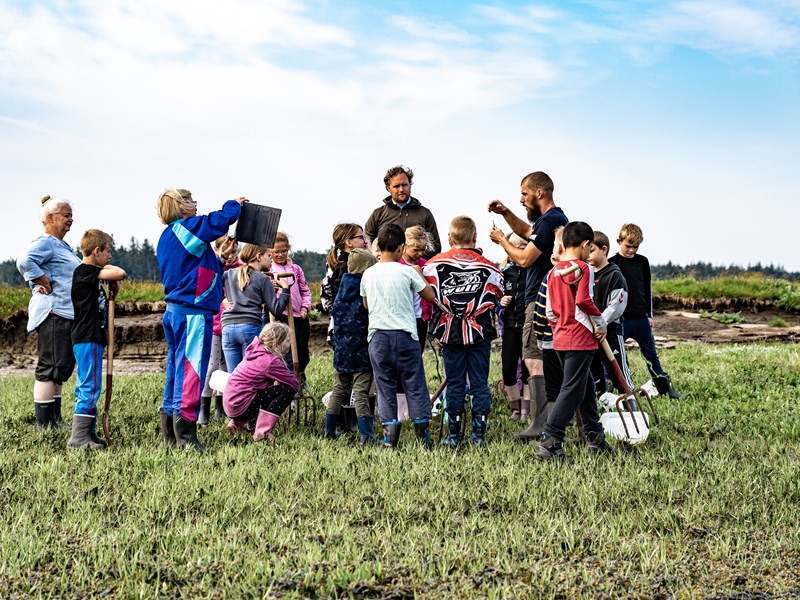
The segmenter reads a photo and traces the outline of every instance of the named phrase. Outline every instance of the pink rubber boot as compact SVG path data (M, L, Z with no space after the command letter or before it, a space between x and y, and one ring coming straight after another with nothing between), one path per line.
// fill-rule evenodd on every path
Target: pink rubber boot
M280 416L260 409L253 437L254 441L258 441L262 439L266 436L270 442L274 442L274 438L272 431L279 420Z

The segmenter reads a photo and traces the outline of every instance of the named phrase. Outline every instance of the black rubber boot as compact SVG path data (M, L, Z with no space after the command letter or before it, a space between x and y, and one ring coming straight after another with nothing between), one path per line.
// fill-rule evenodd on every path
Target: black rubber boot
M670 376L667 373L662 376L653 377L653 382L657 390L660 395L665 395L672 399L680 399L688 396L690 394L683 394L678 392L673 389Z
M427 419L415 419L414 422L415 436L422 444L426 450L432 450L433 446L430 433L430 421Z
M57 427L54 415L54 404L53 400L48 402L34 402L36 419L36 426L37 430L46 429L56 429Z
M180 448L189 449L199 452L207 450L199 441L197 437L197 423L188 421L184 419L178 414L173 414L173 425L176 443L176 447Z
M452 415L448 413L448 434L442 442L442 444L451 448L455 449L459 446L461 439L462 415Z
M227 416L224 410L223 399L221 395L215 395L215 401L214 420L224 419Z
M62 416L61 412L62 398L59 394L54 397L54 410L53 408L54 416L55 428L65 430L71 430L71 427L64 422Z
M169 415L165 412L163 407L159 407L161 430L165 445L169 447L174 447L176 444L176 440L173 422L173 417Z
M106 448L105 443L99 443L94 440L92 435L95 424L96 417L88 415L73 415L73 423L72 432L67 444L68 449L83 449L102 450Z
M399 440L401 429L401 423L397 421L393 421L391 422L383 423L383 439L382 443L383 447L391 450L395 450Z
M200 409L197 422L198 425L204 425L208 424L209 420L210 410L211 396L205 397L204 395L201 399Z
M483 447L486 445L486 441L485 437L488 424L488 417L485 415L473 415L472 420L472 433L469 442L478 447Z
M355 407L349 406L342 406L340 413L341 417L340 422L342 423L343 431L346 433L354 434L358 432L358 422Z

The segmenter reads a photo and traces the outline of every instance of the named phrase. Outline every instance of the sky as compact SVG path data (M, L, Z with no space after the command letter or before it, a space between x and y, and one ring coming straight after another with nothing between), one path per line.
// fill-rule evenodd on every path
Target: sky
M336 222L364 222L386 194L382 180L387 168L401 163L415 170L412 194L433 211L444 239L450 219L466 213L478 222L478 243L494 261L505 256L487 237L493 222L504 227L503 219L486 211L489 200L500 199L523 217L518 183L529 171L546 171L555 182L555 200L571 220L583 220L615 239L622 223L639 223L645 238L640 250L653 263L772 264L800 272L794 236L800 220L800 0L712 0L519 2L248 0L26 1L0 0L0 194L3 210L0 260L18 257L41 230L39 197L46 194L71 200L75 222L65 240L75 247L86 228L102 228L126 246L131 238L156 242L163 228L156 215L155 202L166 187L191 189L201 213L218 209L225 200L240 196L283 210L281 224L295 249L328 251Z

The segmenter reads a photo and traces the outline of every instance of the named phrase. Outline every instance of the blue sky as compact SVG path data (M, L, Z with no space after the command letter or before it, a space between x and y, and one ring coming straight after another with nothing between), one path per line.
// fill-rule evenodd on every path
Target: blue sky
M793 235L799 219L800 123L800 1L792 0L520 3L274 1L270 2L183 0L17 2L0 0L0 188L4 210L0 258L17 257L40 229L37 198L47 193L72 200L76 221L66 240L75 246L86 228L99 227L124 244L131 238L156 240L162 228L155 214L155 201L164 187L188 187L204 213L236 195L284 209L282 223L296 249L328 250L332 227L340 221L364 222L383 196L382 176L388 167L403 163L416 171L412 193L434 212L442 232L457 214L471 214L479 225L479 243L491 258L502 259L502 252L487 239L492 220L484 207L495 197L518 209L519 181L528 171L545 170L556 181L555 200L571 219L587 221L614 239L622 222L638 222L646 235L641 251L654 262L772 263L800 271Z

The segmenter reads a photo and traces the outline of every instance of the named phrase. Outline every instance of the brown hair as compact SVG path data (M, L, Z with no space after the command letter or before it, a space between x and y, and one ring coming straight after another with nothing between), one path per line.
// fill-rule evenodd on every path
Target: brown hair
M281 242L286 243L289 248L291 248L291 243L290 245L289 239L286 233L281 231L278 231L275 236L274 243L278 243Z
M538 189L542 189L550 196L552 196L554 189L554 184L551 178L546 173L539 171L530 173L523 178L520 185L534 191Z
M162 224L167 225L180 219L184 218L186 209L190 209L196 207L196 203L193 199L190 191L183 189L168 189L163 192L159 198L157 206L157 213Z
M355 223L340 223L335 226L332 235L333 246L326 256L326 261L328 266L331 270L335 269L338 263L338 256L339 252L344 250L346 241L355 237L358 235L358 230L363 230L362 226Z
M240 289L244 290L250 281L250 271L254 269L249 264L259 259L258 257L268 252L268 248L254 244L245 244L243 247L239 257L243 265L238 268L238 284Z
M112 236L98 229L91 229L86 231L81 239L80 244L81 251L83 256L87 257L92 254L95 248L99 248L102 250L113 247L113 240Z
M409 180L409 184L413 184L413 178L414 174L412 169L405 167L401 165L397 165L387 170L386 174L383 180L386 187L388 188L390 180L394 177L401 174L405 174Z
M593 243L600 248L604 247L608 248L610 247L610 243L609 239L607 235L601 231L594 231L594 238Z
M461 215L452 219L449 229L449 234L451 242L456 246L463 246L473 244L473 239L477 232L475 221L470 217L465 215Z

